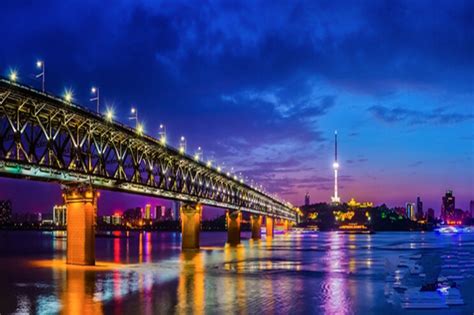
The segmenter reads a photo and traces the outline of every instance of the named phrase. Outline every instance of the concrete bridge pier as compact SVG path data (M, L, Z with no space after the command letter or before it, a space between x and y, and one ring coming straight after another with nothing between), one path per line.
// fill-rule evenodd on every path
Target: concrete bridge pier
M257 215L253 214L250 216L251 220L251 238L254 240L260 240L261 238L261 231L262 217L261 215Z
M228 210L226 215L227 225L228 234L228 238L227 243L231 246L235 246L239 245L241 240L240 233L241 225L242 213L239 211L232 211Z
M91 186L73 185L63 186L62 194L67 210L67 264L84 265L95 265L95 224L97 204L97 193Z
M181 222L182 244L182 250L192 250L199 249L199 238L201 222L202 212L202 206L198 204L183 204L180 209L181 213Z
M266 237L273 237L274 235L274 219L271 217L270 216L266 216L265 220L266 224Z
M288 233L290 228L290 221L286 219L283 220L283 225L284 233Z

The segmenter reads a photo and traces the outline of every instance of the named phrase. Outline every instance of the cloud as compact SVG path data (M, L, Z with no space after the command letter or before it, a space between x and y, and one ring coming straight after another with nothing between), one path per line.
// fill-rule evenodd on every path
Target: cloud
M459 113L447 112L443 109L440 109L428 111L423 111L401 107L394 107L390 108L382 105L374 105L367 110L377 119L383 122L390 123L394 123L401 122L409 125L432 124L438 125L443 124L455 124L474 119L474 114L470 113Z

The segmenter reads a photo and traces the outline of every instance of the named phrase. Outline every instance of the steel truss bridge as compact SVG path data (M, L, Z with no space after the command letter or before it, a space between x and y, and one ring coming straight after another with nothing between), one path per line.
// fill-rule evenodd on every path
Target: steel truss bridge
M66 184L79 183L89 184L96 188L164 198L242 211L296 221L296 210L288 203L282 202L224 173L172 148L149 136L140 134L134 129L114 121L110 121L106 117L52 95L43 93L35 89L0 78L0 176L46 181L53 181Z

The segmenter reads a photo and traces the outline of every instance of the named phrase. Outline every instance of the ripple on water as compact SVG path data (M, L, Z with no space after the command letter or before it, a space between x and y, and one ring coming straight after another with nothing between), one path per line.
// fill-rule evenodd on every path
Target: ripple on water
M224 263L220 269L229 272L249 274L256 273L271 273L292 271L296 271L301 270L302 263L299 261L283 260L265 259L260 260L256 260L236 261L228 262Z

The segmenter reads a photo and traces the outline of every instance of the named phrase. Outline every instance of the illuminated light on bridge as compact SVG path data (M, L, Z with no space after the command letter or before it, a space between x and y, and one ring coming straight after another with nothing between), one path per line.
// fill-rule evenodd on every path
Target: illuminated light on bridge
M202 216L196 213L205 205L223 208L232 211L241 211L266 217L267 227L274 218L292 221L296 221L296 213L291 204L279 200L262 191L262 186L258 189L254 188L227 172L227 176L221 173L220 166L216 169L200 160L196 161L185 152L186 139L182 136L179 149L161 145L160 140L144 134L137 136L138 128L134 129L114 121L111 110L104 116L73 103L72 92L68 97L60 98L42 93L28 87L0 78L0 124L5 135L0 138L0 146L5 149L0 151L0 176L46 181L60 182L71 190L70 194L79 194L81 190L76 191L71 187L81 185L89 189L94 197L91 201L74 203L75 210L67 213L78 214L78 222L83 222L80 228L74 224L69 225L78 228L80 233L91 235L90 221L90 209L96 209L94 192L96 188L177 200L182 201L187 210L191 227L184 226L183 239L188 245L197 246L195 240L185 241L186 235L194 235L194 229ZM91 263L93 254L89 253L81 253L84 263ZM80 248L85 249L81 244L75 248Z
M160 124L159 129L160 142L162 145L166 145L166 128L164 124Z
M10 81L15 82L18 80L18 72L14 69L10 69L9 74L8 76Z
M73 93L72 89L68 88L66 90L65 88L64 96L63 94L64 99L66 102L71 103L73 100Z
M42 80L42 90L43 94L45 91L45 62L41 60L38 60L36 63L36 67L39 69L41 69L41 72L35 76L37 77L35 78L41 78Z
M114 118L114 110L112 108L108 108L110 109L107 109L105 116L107 121L112 122Z
M144 134L144 127L143 123L138 123L136 128L137 134L142 135Z
M100 113L100 95L99 88L93 87L91 89L91 93L94 97L89 100L92 102L96 101L96 109L97 113Z
M181 136L179 146L179 151L181 154L185 154L186 150L186 140L184 136Z

